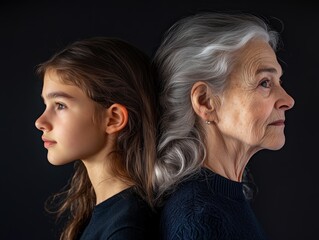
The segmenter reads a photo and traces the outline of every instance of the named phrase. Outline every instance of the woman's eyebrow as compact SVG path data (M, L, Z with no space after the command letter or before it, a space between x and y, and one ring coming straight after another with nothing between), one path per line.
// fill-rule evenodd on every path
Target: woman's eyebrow
M257 69L256 74L257 75L263 72L273 73L277 74L278 72L276 68L270 67L264 67Z
M283 73L284 72L278 72L276 68L270 67L264 67L257 69L257 70L255 75L257 75L261 73L269 73L276 74L280 74L281 77Z

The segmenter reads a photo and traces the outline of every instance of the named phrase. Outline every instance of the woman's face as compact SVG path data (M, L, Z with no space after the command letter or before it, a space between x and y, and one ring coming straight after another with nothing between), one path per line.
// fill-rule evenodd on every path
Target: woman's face
M95 155L102 149L106 141L106 134L104 130L102 121L98 121L95 117L95 102L90 99L78 86L64 84L54 71L50 71L45 74L42 92L42 96L46 107L42 115L35 122L36 127L43 132L42 137L44 142L44 146L48 151L47 157L49 162L54 165L59 165L68 163L80 159L86 159Z
M258 150L265 149L275 150L280 148L284 145L285 141L284 129L285 125L285 111L293 107L294 103L294 99L289 95L285 91L282 87L280 78L282 74L282 69L278 62L275 54L272 48L266 43L260 40L254 40L247 45L243 51L239 53L240 58L233 71L230 76L229 84L221 97L220 105L216 112L218 117L217 125L224 137L225 137Z

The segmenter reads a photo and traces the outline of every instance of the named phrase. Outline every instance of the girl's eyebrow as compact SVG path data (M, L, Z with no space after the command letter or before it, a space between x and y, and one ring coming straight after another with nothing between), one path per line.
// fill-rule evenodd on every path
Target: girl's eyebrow
M58 98L62 98L73 99L74 97L64 92L60 91L55 91L57 92L52 92L47 94L46 97L48 99ZM43 99L43 95L41 95L42 97Z

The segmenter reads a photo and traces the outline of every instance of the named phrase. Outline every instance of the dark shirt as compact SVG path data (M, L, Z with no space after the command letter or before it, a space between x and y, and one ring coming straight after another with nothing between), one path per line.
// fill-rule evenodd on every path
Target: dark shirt
M266 239L265 235L258 222L250 206L243 193L243 184L238 182L232 181L214 173L206 168L202 168L200 172L186 181L182 182L167 200L162 210L160 224L161 239L168 240L186 239L189 240L210 240L214 239L223 240L262 240Z
M141 199L135 192L132 187L117 194L97 205L94 209L91 219L80 238L80 240L142 240L157 239L158 234L155 230L157 229L157 220L155 212L153 212L146 202Z

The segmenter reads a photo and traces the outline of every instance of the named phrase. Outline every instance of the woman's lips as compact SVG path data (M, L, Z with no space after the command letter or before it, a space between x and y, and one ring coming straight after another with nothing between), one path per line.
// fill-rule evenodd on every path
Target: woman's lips
M275 121L269 124L269 125L276 126L284 126L285 124L285 120L277 120L279 121Z

